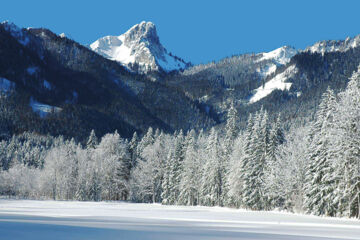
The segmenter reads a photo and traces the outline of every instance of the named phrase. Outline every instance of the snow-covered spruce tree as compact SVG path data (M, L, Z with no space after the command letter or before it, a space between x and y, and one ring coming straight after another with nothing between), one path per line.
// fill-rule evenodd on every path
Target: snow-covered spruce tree
M248 187L247 182L250 178L250 171L247 170L249 170L252 159L252 153L254 146L252 139L253 135L254 125L255 125L254 120L255 117L251 114L249 114L246 131L245 132L243 145L244 147L243 153L239 161L240 163L240 170L241 174L240 183L236 184L242 187L241 198L242 207L246 205L243 201L246 196L248 192L245 193L245 189L248 190Z
M234 149L230 157L229 164L227 167L226 183L228 191L227 192L227 198L226 205L233 206L238 208L241 206L242 202L243 180L242 182L242 160L244 156L244 136L240 135L235 141L234 145Z
M261 185L262 191L258 191L263 195L261 197L264 205L263 206L264 209L269 210L271 207L271 200L269 196L270 195L266 190L266 186L267 184L265 180L265 175L264 177L265 172L268 168L268 160L272 149L274 152L277 147L275 141L273 146L270 145L270 138L271 138L269 117L267 111L262 108L260 111L260 116L261 116L259 141L258 154L259 160L257 170L258 168L258 176L261 181Z
M141 154L141 159L132 173L131 191L132 199L136 201L149 202L161 202L162 183L164 172L166 158L168 155L168 149L166 145L167 140L168 140L166 135L160 132L160 135L154 140L153 144L147 145L143 150Z
M333 119L335 114L336 100L335 96L332 90L328 89L323 95L316 117L315 123L313 124L312 133L311 132L312 137L309 149L309 166L307 172L305 189L306 193L305 200L305 207L309 213L312 213L318 215L325 215L334 216L336 213L336 209L333 205L333 200L335 187L334 160L334 153L331 142L332 138L331 131L334 127Z
M164 174L162 184L162 192L161 194L162 204L167 205L174 204L174 202L170 198L172 193L173 187L172 183L170 180L170 175L172 171L173 167L174 151L174 146L170 146L170 150L166 159L165 165L164 168Z
M180 180L181 176L180 175L182 171L182 165L184 158L185 145L183 131L180 129L179 133L175 133L175 137L174 144L171 144L170 150L167 156L164 173L164 180L162 184L163 189L162 196L162 204L176 204L180 193Z
M335 120L337 124L336 133L337 137L334 146L339 146L337 153L336 170L335 176L338 176L336 180L337 186L335 193L336 197L334 202L338 208L338 215L360 218L360 66L358 71L353 74L345 91L340 94L340 100L338 106L338 112L336 115Z
M199 159L197 151L195 131L191 130L187 135L185 140L186 144L186 148L185 157L182 166L182 171L180 177L181 177L180 186L180 192L178 204L187 205L194 205L198 204L199 200L199 190L200 186L199 179L200 175L199 168L200 168Z
M238 114L233 102L231 102L231 104L227 114L225 129L224 151L224 153L228 158L232 152L233 148L233 144L238 135L239 131L237 124Z
M89 136L85 149L78 147L76 152L78 161L78 170L77 189L74 197L76 200L85 201L91 200L94 201L99 201L101 198L101 183L100 176L97 159L95 154L95 150L98 145L98 139L95 134L95 130L92 130Z
M132 169L131 175L130 188L130 195L131 200L139 202L150 202L149 195L152 193L147 185L149 183L144 181L149 181L148 177L144 172L151 169L143 169L146 161L142 156L145 148L152 145L155 141L154 137L153 128L150 126L147 132L141 139L138 143L136 147L136 167Z
M229 168L228 167L230 163L230 157L233 151L234 143L239 133L239 130L237 124L237 120L238 118L236 109L233 102L231 102L230 107L228 111L227 116L225 128L225 136L224 140L222 144L223 150L222 149L223 154L223 158L224 172L222 176L223 177L222 182L223 183L222 192L223 196L222 197L223 200L225 205L229 205L227 196L228 197L227 193L229 190L229 186L227 183L226 175L227 177L228 173Z
M89 136L86 146L89 149L90 148L94 149L98 144L98 140L97 138L94 130L92 130Z
M266 162L265 162L267 150L268 139L267 112L262 110L256 114L254 119L249 119L247 134L245 142L245 147L244 156L242 160L242 165L241 169L243 173L243 191L242 198L244 207L256 210L268 209L268 200L265 191L264 171Z
M132 138L129 143L129 150L131 161L132 168L134 168L136 165L136 161L138 157L137 154L137 147L139 142L139 138L138 137L137 132L134 132Z
M125 140L121 138L119 134L116 132L113 134L106 134L101 140L101 141L96 149L96 156L102 179L102 199L113 200L127 200L129 192L129 188L128 183L130 176L131 163L130 160L130 155L128 151L128 147Z
M306 140L308 133L308 127L301 127L295 126L288 132L286 142L279 146L275 154L275 161L268 165L265 175L267 191L272 193L276 197L277 201L272 203L272 207L281 208L298 212L302 212L304 195L304 181L306 174L306 169L308 165L308 159L305 157L307 152L308 144Z
M206 148L205 161L201 183L201 204L209 206L223 206L222 195L223 177L224 171L224 167L222 159L222 154L217 132L213 127L208 138L208 142Z
M91 150L87 148L83 149L79 147L77 149L78 167L79 171L78 172L77 187L74 199L81 201L92 200L90 196L90 187L92 184L90 181L93 171L94 168L92 159L90 153L92 152Z
M172 162L172 166L169 177L170 179L171 190L170 199L171 202L176 203L178 200L180 192L181 188L180 190L181 173L183 170L182 166L184 161L186 148L186 144L184 135L182 130L180 130L178 135L176 137L175 141L174 152Z
M277 178L279 174L278 171L280 166L277 162L278 160L276 156L279 146L284 143L285 139L283 131L281 127L281 118L280 113L276 121L272 126L269 133L268 142L266 148L265 162L266 164L265 173L266 185L265 183L266 194L269 202L268 203L270 208L278 207L282 207L284 205L285 199L282 195L275 191L272 181ZM265 131L268 131L265 125Z
M149 128L147 132L142 138L138 144L137 143L136 155L138 159L135 161L137 162L141 160L141 155L144 149L149 145L153 144L155 140L153 129L154 128L150 127Z

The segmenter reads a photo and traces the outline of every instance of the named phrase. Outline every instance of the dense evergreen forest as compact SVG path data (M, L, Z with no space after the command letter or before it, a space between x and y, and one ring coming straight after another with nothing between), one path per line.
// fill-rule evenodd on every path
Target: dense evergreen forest
M164 204L222 206L260 210L284 209L295 212L304 212L317 215L332 216L360 217L360 68L351 77L345 90L336 95L329 87L322 96L320 105L316 109L315 120L284 127L283 120L286 116L279 115L275 121L270 118L266 107L247 117L247 125L245 129L238 127L239 114L233 105L228 109L225 126L213 128L209 131L190 130L185 133L181 130L172 134L150 128L141 137L135 132L131 139L122 138L117 132L109 133L98 139L94 131L91 132L86 144L79 143L72 139L68 140L61 136L55 137L26 132L0 142L0 193L9 197L44 199L90 201L113 200L128 200L138 202L158 202Z

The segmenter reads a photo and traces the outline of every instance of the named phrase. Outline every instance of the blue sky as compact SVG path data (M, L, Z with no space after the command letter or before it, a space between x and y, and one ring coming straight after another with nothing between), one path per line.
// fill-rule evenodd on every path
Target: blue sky
M303 48L317 41L327 39L343 39L347 36L354 36L360 33L359 15L360 1L344 0L340 1L310 0L293 1L287 0L260 0L238 1L224 0L214 1L190 0L144 1L140 0L112 1L103 0L91 1L71 0L53 1L36 0L28 1L7 0L1 2L0 13L0 21L9 20L22 27L43 27L48 28L56 33L64 32L73 39L83 44L91 43L100 37L107 35L119 35L142 20L155 22L162 43L168 50L185 59L194 63L203 63L229 56L236 54L269 51L284 45L289 45L299 48Z

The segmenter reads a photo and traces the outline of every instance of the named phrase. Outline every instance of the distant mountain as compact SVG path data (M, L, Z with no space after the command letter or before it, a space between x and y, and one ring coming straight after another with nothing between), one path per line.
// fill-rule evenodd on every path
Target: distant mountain
M155 26L152 22L146 22L144 21L134 26L125 33L119 36L106 36L89 45L92 50L109 59L117 61L131 70L136 72L145 73L152 71L161 71L169 72L175 70L184 69L191 64L186 62L182 59L169 53L161 44Z
M216 123L208 114L182 92L158 82L149 81L149 76L130 72L120 64L105 58L61 34L61 37L47 29L39 28L22 29L9 22L2 22L0 26L0 92L0 134L10 136L14 133L19 133L25 131L34 131L42 134L63 135L69 137L74 137L80 140L85 139L93 128L98 135L117 130L123 137L130 137L134 131L143 132L150 126L170 132L181 129L185 130L193 128L205 128Z
M323 54L327 52L337 52L335 51L344 52L350 50L351 48L355 48L360 46L360 35L359 35L352 38L348 37L344 40L332 40L320 41L311 46L307 47L304 51L309 51L313 53L319 53Z
M26 131L32 131L42 134L62 135L84 140L93 128L99 136L117 130L123 137L130 137L134 131L143 132L150 126L170 132L178 130L205 129L223 122L230 105L234 103L240 115L240 126L244 123L249 113L256 111L262 106L268 110L271 116L281 113L287 121L301 121L305 118L311 118L318 104L321 95L329 86L336 91L343 89L352 73L360 63L360 36L342 41L325 41L317 43L304 50L297 50L288 46L281 47L270 52L236 55L212 63L190 66L179 58L172 55L161 45L154 24L147 22L142 22L118 37L104 37L91 45L92 50L68 38L63 34L57 35L47 29L39 28L21 29L9 22L2 22L0 26L0 139ZM151 81L159 78L162 81Z
M271 115L275 115L280 112L290 121L294 118L301 122L305 118L311 118L323 92L329 87L337 91L344 89L350 76L360 63L360 48L358 44L360 36L342 41L324 41L304 50L299 50L285 46L266 53L236 55L214 62L193 66L177 74L168 77L167 84L179 89L192 99L207 106L211 106L211 110L219 116L219 122L223 121L231 102L235 104L242 119L246 119L249 113L253 112L263 106L270 111ZM319 48L315 46L322 46L325 48Z

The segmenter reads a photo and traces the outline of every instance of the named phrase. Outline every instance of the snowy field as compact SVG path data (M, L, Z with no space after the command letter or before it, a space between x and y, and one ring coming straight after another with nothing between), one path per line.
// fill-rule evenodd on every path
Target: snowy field
M275 239L279 240L288 239L360 239L360 221L289 214L273 212L254 212L224 208L194 207L184 207L164 206L156 204L139 204L116 202L81 202L47 201L7 200L1 199L0 204L0 239L8 240L13 239L84 239L88 240L95 239L130 239L143 240L154 239L158 240L167 239L210 239Z

